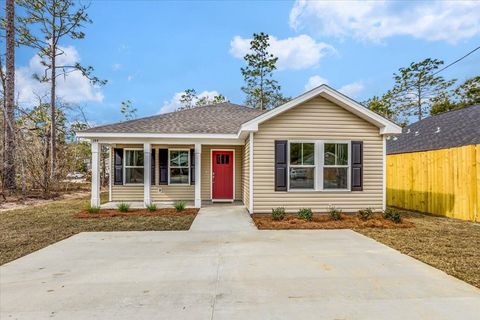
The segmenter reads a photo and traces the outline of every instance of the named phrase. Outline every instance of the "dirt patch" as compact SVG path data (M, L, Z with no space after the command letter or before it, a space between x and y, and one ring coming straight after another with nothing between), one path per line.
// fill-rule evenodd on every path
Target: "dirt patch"
M167 216L183 216L196 215L200 209L196 208L187 208L182 211L178 211L173 208L160 208L155 211L151 212L146 209L133 209L127 212L121 212L116 209L101 209L99 213L90 213L87 211L83 211L74 215L75 218L85 219L94 218L126 217L144 217Z
M325 214L314 214L312 221L307 221L299 218L295 215L286 215L284 219L279 221L273 220L271 216L266 214L254 214L252 217L258 229L263 230L275 230L298 229L334 229L377 228L386 228L390 229L403 228L410 228L414 226L409 220L403 218L401 223L395 223L386 219L379 215L375 215L369 219L365 221L359 218L355 215L342 214L342 219L337 221L331 220L329 216Z
M82 198L89 195L91 193L87 190L82 190L69 193L59 194L52 194L50 199L46 199L35 197L28 197L22 200L20 197L9 197L7 201L0 204L0 213L5 212L11 210L29 208L36 206L44 205L50 203L61 200L75 199Z

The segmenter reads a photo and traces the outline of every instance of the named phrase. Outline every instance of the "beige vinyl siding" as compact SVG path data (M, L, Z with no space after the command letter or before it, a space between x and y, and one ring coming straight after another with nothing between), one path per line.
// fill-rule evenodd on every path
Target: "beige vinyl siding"
M320 96L268 120L259 126L259 130L254 136L254 213L266 213L271 212L271 208L282 206L289 212L297 211L300 207L308 207L318 212L325 212L329 205L333 205L346 212L353 212L362 208L371 207L377 210L382 209L383 190L382 183L383 168L382 164L383 152L383 138L379 134L379 129L371 124ZM363 174L363 191L352 192L348 191L337 192L329 191L306 191L274 192L274 140L300 140L304 139L332 140L360 140L364 142Z
M225 145L202 145L201 164L202 165L201 172L201 196L202 200L211 200L211 149L233 149L235 152L235 195L235 199L242 200L242 163L243 147L240 145L233 146Z
M245 206L248 208L249 204L249 192L250 188L249 184L250 164L250 157L249 151L250 153L250 142L248 137L245 141L245 144L243 149L242 170L242 189L243 195L242 199Z

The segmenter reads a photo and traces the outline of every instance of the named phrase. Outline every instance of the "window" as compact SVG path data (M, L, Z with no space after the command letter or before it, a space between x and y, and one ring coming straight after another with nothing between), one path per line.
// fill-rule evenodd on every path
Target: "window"
M169 150L169 184L189 184L190 182L189 174L190 170L190 163L189 158L190 150L176 150L172 149L174 150Z
M308 143L292 142L290 144L289 165L289 189L315 189L314 181L315 173L315 143Z
M349 158L348 149L348 143L328 143L324 143L324 150L323 154L324 158L323 175L323 189L347 189L348 187Z
M142 184L144 180L144 155L143 150L137 150L125 149L125 181L126 184Z

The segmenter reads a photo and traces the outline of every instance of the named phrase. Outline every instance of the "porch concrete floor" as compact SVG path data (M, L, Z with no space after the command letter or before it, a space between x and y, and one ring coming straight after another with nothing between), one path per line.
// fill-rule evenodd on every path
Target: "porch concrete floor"
M289 319L477 319L480 312L480 290L401 253L350 230L259 231L244 222L249 218L243 207L212 206L214 213L203 207L198 217L205 219L188 231L162 232L138 232L82 233L9 263L0 267L0 319L6 319ZM227 230L229 225L239 222L243 228ZM210 219L217 227L205 230L206 222ZM218 219L223 213L226 219L223 228Z

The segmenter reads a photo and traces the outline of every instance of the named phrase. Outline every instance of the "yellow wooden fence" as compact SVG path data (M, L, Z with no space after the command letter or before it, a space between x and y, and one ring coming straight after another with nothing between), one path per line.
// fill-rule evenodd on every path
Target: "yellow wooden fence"
M454 218L480 222L480 144L454 148L392 155L387 155L387 205Z

